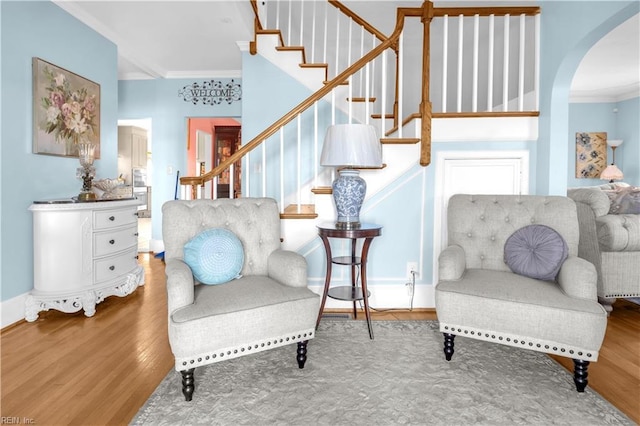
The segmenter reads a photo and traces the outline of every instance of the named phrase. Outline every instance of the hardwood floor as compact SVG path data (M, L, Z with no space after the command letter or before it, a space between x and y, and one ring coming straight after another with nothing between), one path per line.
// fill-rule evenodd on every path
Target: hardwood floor
M111 297L99 304L95 317L87 318L81 313L65 314L55 311L43 312L35 323L22 322L1 331L1 417L18 417L23 425L29 420L38 425L113 425L128 424L156 387L173 367L173 358L168 344L165 282L163 262L144 253L141 257L146 273L146 285L126 298ZM611 316L599 361L589 366L589 385L636 422L640 423L640 307L626 301L618 301ZM372 312L375 320L418 320L437 319L433 310ZM557 358L561 363L572 368L572 362L566 358Z

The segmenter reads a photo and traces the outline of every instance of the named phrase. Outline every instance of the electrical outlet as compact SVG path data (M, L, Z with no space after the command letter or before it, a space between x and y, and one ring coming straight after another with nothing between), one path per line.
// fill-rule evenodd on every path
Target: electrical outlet
M406 276L410 283L414 281L414 277L412 273L412 271L416 273L415 274L416 279L419 275L418 264L417 262L407 262L406 271Z

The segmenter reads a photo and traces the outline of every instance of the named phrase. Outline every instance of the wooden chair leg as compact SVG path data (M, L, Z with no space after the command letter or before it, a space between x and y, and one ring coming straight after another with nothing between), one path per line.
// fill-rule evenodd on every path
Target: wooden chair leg
M589 361L573 359L574 365L574 381L576 388L578 392L584 392L585 389L588 383L587 376L588 378L588 371Z
M181 371L182 379L182 392L185 397L185 401L191 401L195 388L194 372L194 368L190 369Z
M450 361L454 353L454 341L455 335L453 334L447 333L443 333L444 337L444 351L445 357L447 361Z
M297 347L297 358L298 365L300 369L304 368L305 363L307 358L306 353L307 355L307 346L308 340L298 342Z

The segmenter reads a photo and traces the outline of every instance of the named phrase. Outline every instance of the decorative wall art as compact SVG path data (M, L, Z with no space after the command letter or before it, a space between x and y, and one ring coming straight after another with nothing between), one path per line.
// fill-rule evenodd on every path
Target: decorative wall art
M583 132L576 132L576 178L599 178L602 171L606 168L607 158L607 143L606 145L607 136L607 132L595 132L591 133Z
M33 79L33 153L69 157L78 157L78 144L90 142L95 145L94 157L100 159L100 85L74 73L38 58L32 58Z
M205 81L201 83L195 82L180 89L177 96L182 97L185 102L190 102L196 105L200 102L204 105L217 105L225 102L229 104L235 101L240 101L242 93L240 84L235 82L233 79L226 83L214 80Z

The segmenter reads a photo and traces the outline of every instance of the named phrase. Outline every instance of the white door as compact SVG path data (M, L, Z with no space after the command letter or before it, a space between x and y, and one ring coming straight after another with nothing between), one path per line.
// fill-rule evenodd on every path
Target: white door
M529 185L529 151L511 151L457 152L439 152L436 156L436 186L434 204L434 283L437 283L437 258L439 254L447 245L447 210L449 198L455 194L527 194Z

